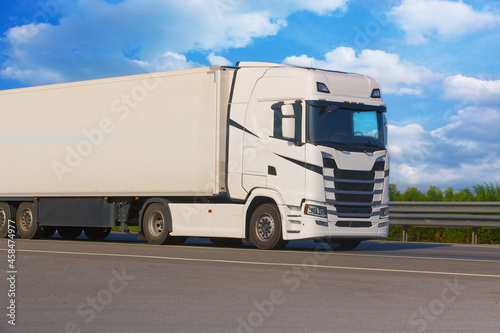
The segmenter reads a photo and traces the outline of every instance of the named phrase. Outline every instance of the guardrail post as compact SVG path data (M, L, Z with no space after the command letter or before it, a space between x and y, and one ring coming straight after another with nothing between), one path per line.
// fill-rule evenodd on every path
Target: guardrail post
M473 227L472 230L472 244L477 244L477 232L478 228L477 227Z
M407 232L408 230L408 226L404 225L403 228L402 236L402 240L403 242L407 242L408 240Z

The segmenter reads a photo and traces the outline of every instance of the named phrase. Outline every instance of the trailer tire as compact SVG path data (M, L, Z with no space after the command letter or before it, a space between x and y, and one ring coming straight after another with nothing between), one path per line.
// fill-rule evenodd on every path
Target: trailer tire
M168 244L174 241L174 238L170 236L170 232L169 228L170 224L170 216L166 208L163 204L157 203L151 203L146 209L143 218L142 225L142 229L146 239L149 243L157 245L161 245Z
M21 238L26 239L36 239L41 237L42 229L36 220L35 221L34 203L30 202L22 202L18 208L16 216L16 222L17 230Z
M103 240L108 237L111 231L111 228L95 227L87 227L89 228L84 228L84 232L87 237L91 240Z
M59 227L58 226L57 231L62 238L66 240L72 240L78 238L81 234L83 229L80 227Z
M16 209L8 203L0 202L0 238L4 238L8 236L9 232L9 220L14 221L16 220ZM16 228L17 230L15 223L14 224L14 236L16 233Z
M268 250L282 248L286 246L287 242L282 239L282 224L279 211L276 205L272 204L263 204L256 208L251 217L250 222L250 237L253 243L259 248Z

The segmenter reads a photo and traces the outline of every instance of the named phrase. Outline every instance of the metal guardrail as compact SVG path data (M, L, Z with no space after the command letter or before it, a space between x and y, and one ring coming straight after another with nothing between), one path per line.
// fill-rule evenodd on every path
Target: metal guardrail
M405 202L398 201L390 203L390 213L389 220L391 225L399 225L403 226L403 241L406 242L408 237L408 226L425 227L468 227L472 228L472 244L477 244L477 230L480 228L500 228L500 202Z

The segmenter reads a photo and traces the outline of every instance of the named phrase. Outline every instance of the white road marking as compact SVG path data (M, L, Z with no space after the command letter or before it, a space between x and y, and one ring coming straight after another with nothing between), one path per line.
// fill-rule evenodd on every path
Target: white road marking
M291 267L304 267L330 269L346 270L367 271L402 273L423 274L436 275L449 275L458 276L477 277L500 278L500 275L467 273L449 272L425 271L376 268L357 267L339 266L319 265L295 263L275 263L265 262L243 261L216 259L188 258L153 256L145 255L123 254L97 253L83 253L77 252L57 251L35 250L26 250L18 249L15 251L22 252L42 253L75 255L88 256L99 256L122 257L148 259L153 259L177 261L206 262L222 263L246 265L280 266Z
M431 257L413 256L395 255L373 254L333 252L328 245L317 245L310 250L313 250L319 247L326 249L322 254L337 256L350 256L369 257L384 258L407 259L436 260L458 261L477 262L487 262L500 263L500 260L482 259L453 258L443 257ZM190 249L201 249L215 251L219 250L228 251L228 248L213 247L207 246L202 246L191 244L186 244L189 246L183 245L168 245L168 247L172 247ZM272 253L286 253L291 255L298 254L309 254L313 251L305 251L300 248L295 248L288 250L273 250ZM230 248L231 251L253 251L262 253L262 250L254 248ZM131 243L127 241L127 246L152 246L146 242L141 242L139 243L135 242ZM124 243L114 241L112 242L106 242L106 245L116 245L114 246L124 245ZM445 244L451 246L474 246L478 247L481 245L461 244ZM57 239L58 243L76 242L73 240L69 240ZM37 243L48 242L53 242L54 239L36 240ZM489 247L493 247L496 245L492 245ZM29 242L30 240L25 240Z

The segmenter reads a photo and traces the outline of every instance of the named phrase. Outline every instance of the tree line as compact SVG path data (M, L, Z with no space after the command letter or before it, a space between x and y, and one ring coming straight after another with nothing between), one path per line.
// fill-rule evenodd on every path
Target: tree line
M500 187L497 183L495 184L486 182L481 185L476 185L469 188L455 190L450 187L443 191L435 186L431 185L425 194L414 187L408 187L404 193L400 192L395 184L390 184L390 197L391 201L448 201L452 202L467 201L500 201ZM471 243L472 228L442 228L408 227L408 241L427 242L452 243ZM500 244L500 229L479 229L477 235L479 244ZM396 240L400 241L402 238L402 226L390 226L388 240Z
M487 183L485 182L481 185L476 185L471 188L467 188L456 190L450 187L443 191L436 186L431 185L425 194L414 187L408 187L404 193L400 192L395 184L390 184L390 189L389 193L391 201L449 201L453 202L466 201L500 201L500 188L499 184Z

